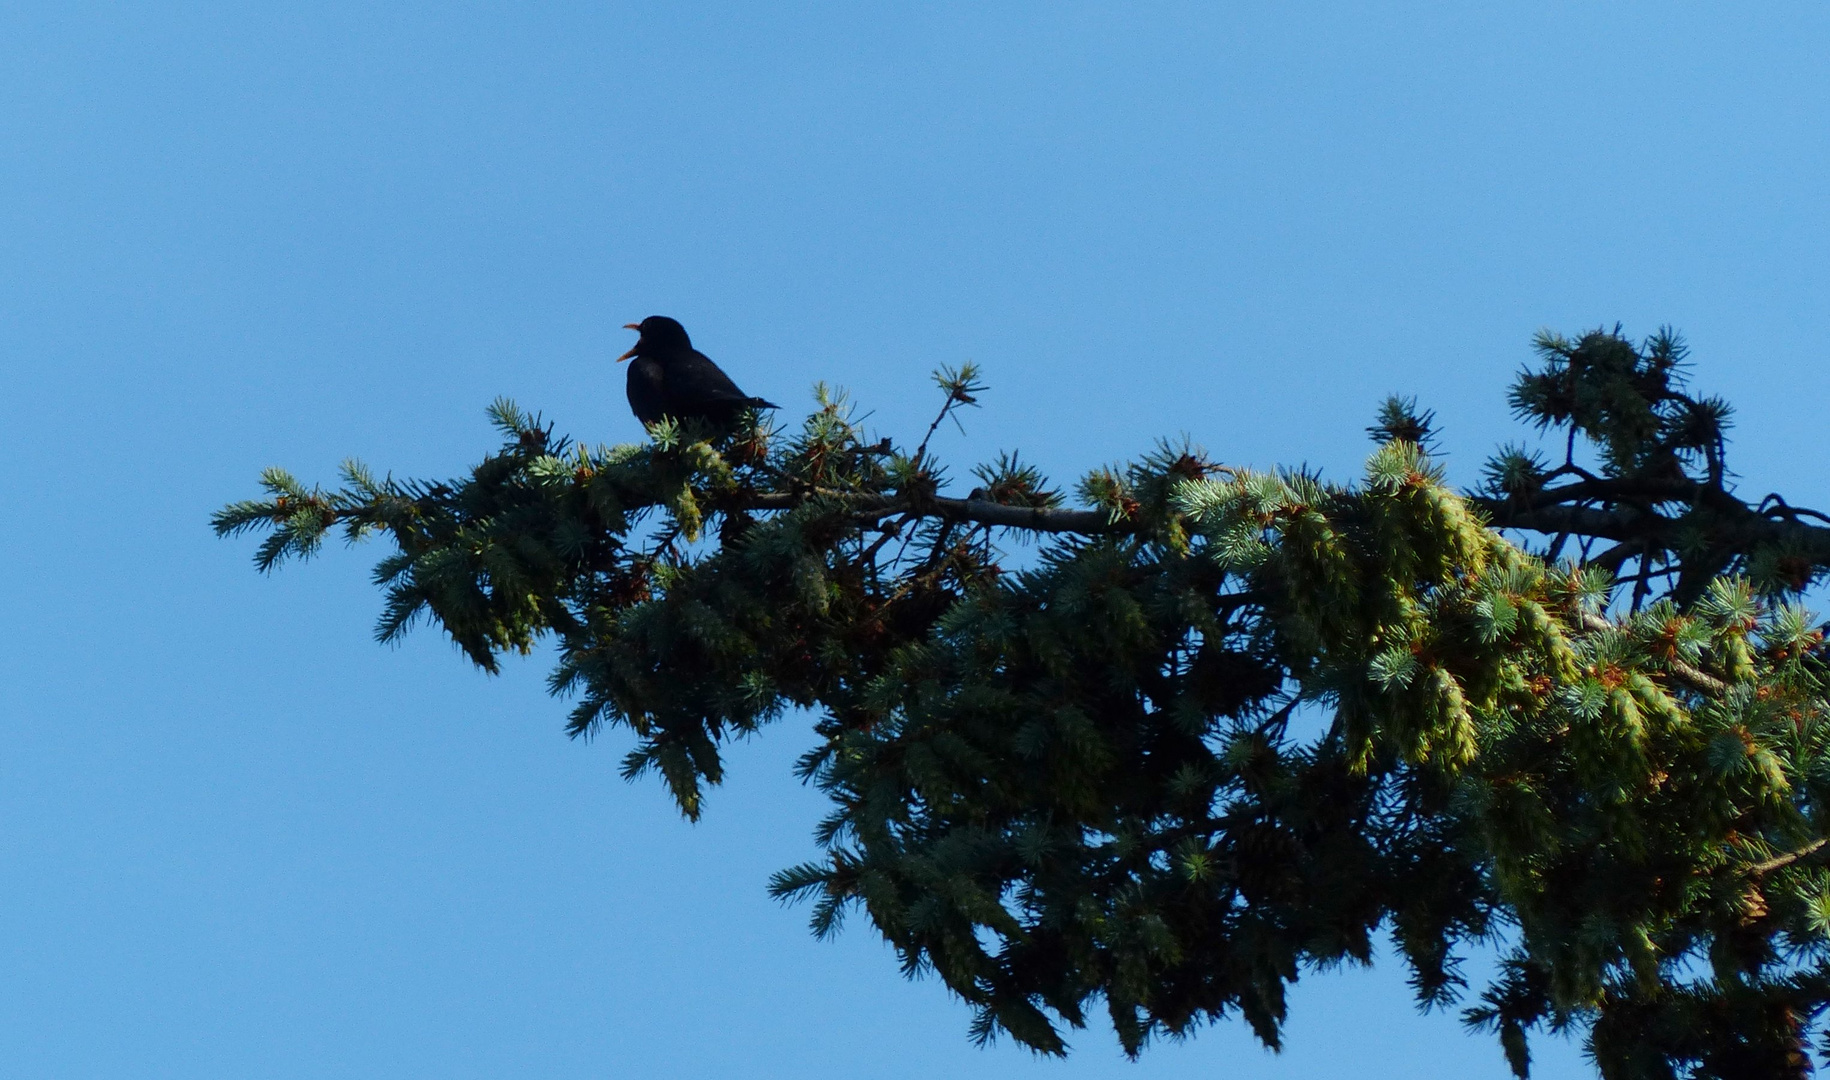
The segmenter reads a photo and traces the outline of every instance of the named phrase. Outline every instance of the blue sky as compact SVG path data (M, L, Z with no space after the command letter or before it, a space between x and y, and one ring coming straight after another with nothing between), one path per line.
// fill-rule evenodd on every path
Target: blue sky
M848 386L882 432L912 435L933 409L933 366L976 359L994 389L940 449L961 463L1017 447L1062 480L1184 432L1231 464L1307 463L1351 477L1380 397L1413 392L1441 415L1452 476L1471 480L1485 451L1514 434L1503 392L1535 329L1676 324L1694 345L1696 384L1739 406L1732 461L1749 491L1830 504L1822 455L1830 285L1830 16L1820 4L599 4L46 4L21 0L0 10L0 336L9 410L0 443L0 559L12 646L0 658L0 1057L18 1077L1368 1077L1505 1075L1496 1045L1413 1009L1396 970L1310 975L1295 989L1287 1052L1271 1057L1231 1024L1127 1063L1096 1029L1064 1064L968 1044L965 1013L934 982L906 984L862 920L828 944L763 894L768 872L808 857L819 800L787 772L811 736L798 718L741 747L702 824L682 824L656 784L619 781L620 737L568 742L539 655L485 678L432 633L377 647L369 546L262 579L205 522L271 463L326 481L345 455L412 476L455 474L492 445L482 407L503 393L593 442L636 438L615 367L631 319L671 313L753 393L799 408L817 379ZM1587 1075L1573 1046L1543 1043L1539 1076Z

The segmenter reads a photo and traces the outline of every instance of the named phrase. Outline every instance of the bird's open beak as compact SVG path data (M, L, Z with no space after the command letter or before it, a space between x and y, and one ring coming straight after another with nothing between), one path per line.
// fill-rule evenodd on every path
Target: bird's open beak
M616 358L616 362L620 363L629 359L634 356L639 345L639 340L638 345ZM631 324L625 324L624 328L640 332L640 325L633 323Z

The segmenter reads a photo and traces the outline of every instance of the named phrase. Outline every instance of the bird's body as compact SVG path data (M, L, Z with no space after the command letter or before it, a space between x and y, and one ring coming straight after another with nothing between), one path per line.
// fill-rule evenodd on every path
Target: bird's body
M631 360L627 383L628 400L637 419L646 426L668 417L680 422L697 421L723 431L733 426L742 410L779 407L763 399L745 395L711 359L694 349L682 325L666 316L652 316L628 327L641 333L637 344L623 357Z

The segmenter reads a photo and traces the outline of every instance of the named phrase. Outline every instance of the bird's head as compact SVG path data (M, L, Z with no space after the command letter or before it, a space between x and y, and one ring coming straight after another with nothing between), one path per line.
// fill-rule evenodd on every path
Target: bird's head
M617 358L617 362L640 356L663 356L692 348L687 333L679 322L669 317L656 315L647 317L639 323L626 324L625 328L637 331L640 337L631 349Z

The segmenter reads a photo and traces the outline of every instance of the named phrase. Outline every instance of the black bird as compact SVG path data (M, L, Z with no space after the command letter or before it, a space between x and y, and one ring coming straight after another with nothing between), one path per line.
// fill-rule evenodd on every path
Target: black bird
M638 323L627 324L625 328L638 331L640 336L633 348L618 358L618 362L633 358L627 378L627 396L635 416L645 427L669 416L679 422L697 421L727 431L745 408L780 408L764 399L745 395L711 359L694 349L681 323L666 316L651 316Z

